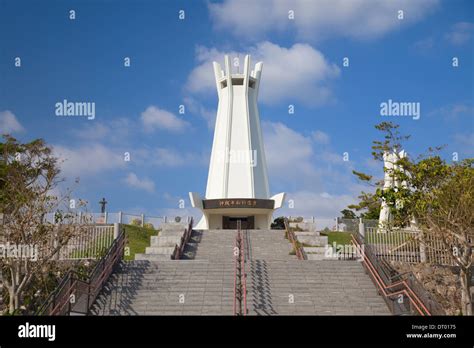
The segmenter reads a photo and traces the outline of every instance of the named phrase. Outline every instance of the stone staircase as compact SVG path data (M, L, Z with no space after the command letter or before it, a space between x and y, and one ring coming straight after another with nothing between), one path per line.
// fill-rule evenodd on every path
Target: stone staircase
M249 315L391 315L382 297L378 295L373 283L365 272L360 262L354 261L317 261L309 260L305 261L293 260L252 260L247 267L247 306Z
M166 223L161 226L161 230L157 236L151 236L150 247L146 247L145 253L135 255L135 260L161 261L164 260L172 260L175 248L180 245L181 240L185 233L187 227L186 224L178 223Z
M193 260L203 260L223 262L233 262L233 254L235 245L236 231L234 230L193 230L190 240L186 246L183 253L183 259Z
M114 273L94 305L93 310L93 315L233 315L233 293L234 271L232 262L224 263L218 262L178 260L168 261L154 261L142 260L122 263L120 270Z
M119 271L114 274L94 306L94 314L101 315L233 315L234 267L233 249L235 244L236 230L209 230L205 231L193 230L190 239L184 250L182 260L157 259L158 255L154 249L147 248L148 253L139 255L140 260L123 262ZM158 239L153 237L152 244L158 244Z
M251 260L257 259L272 260L297 260L296 255L290 255L292 248L292 246L287 239L285 239L285 230L247 230L244 234L246 249L246 259Z
M382 297L378 295L374 285L364 270L360 262L354 261L315 261L311 260L303 261L297 260L296 255L290 255L292 247L285 237L285 232L281 230L249 230L244 235L247 248L246 253L248 261L246 265L247 279L247 307L249 315L373 315L382 314L389 315L390 313ZM327 237L320 237L318 232L297 232L297 238L302 242L321 246L323 242L327 243Z
M194 230L184 251L182 260L138 260L122 263L120 269L114 273L95 303L93 313L97 315L233 315L234 257L235 230ZM243 235L246 248L247 296L248 315L357 315L390 314L382 298L376 294L376 289L358 261L301 261L291 254L292 247L281 230L248 230Z

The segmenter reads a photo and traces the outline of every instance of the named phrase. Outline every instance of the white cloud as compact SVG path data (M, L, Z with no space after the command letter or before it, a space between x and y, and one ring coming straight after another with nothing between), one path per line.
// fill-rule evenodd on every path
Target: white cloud
M470 133L464 134L455 134L454 136L454 140L457 146L460 147L461 151L458 151L469 155L470 155L474 154L474 132Z
M437 109L431 110L428 114L428 116L439 116L443 117L447 121L455 120L461 117L474 118L474 106L464 103L453 103L455 104L446 105L441 107Z
M319 176L316 169L311 162L314 155L311 139L289 128L281 123L264 122L262 123L265 152L270 180L274 179L278 182L289 184L317 181Z
M0 112L0 134L10 134L24 131L23 127L19 122L16 117L11 111L7 110L5 111Z
M157 148L153 150L150 160L153 164L162 166L171 167L181 166L186 164L190 159L189 155L180 152L173 149L161 148Z
M294 204L293 208L284 207L275 213L276 216L282 215L289 216L299 216L308 217L315 216L317 224L322 222L322 225L318 225L318 228L330 227L335 217L340 216L340 211L344 209L349 205L357 201L356 196L352 196L347 194L336 195L332 195L325 192L319 193L306 190L302 191L299 191L287 193L287 200L292 200Z
M469 22L458 22L452 26L451 30L445 35L445 39L449 41L451 44L459 46L469 41L474 31L474 24Z
M292 129L281 123L263 122L262 127L269 176L272 184L285 187L290 190L305 189L318 192L325 191L350 189L353 184L352 177L352 163L343 161L342 154L337 153L327 146L323 147L310 136L306 136Z
M423 39L422 39L415 42L413 46L415 49L421 52L426 52L433 48L435 43L435 41L433 37L428 37Z
M126 177L124 181L130 186L136 188L149 192L154 192L155 188L155 185L153 181L147 178L139 179L135 173L129 173L127 177Z
M327 144L330 142L330 138L329 135L319 130L315 130L317 131L312 132L312 136L315 142L322 144Z
M316 105L326 102L332 98L331 90L329 86L333 80L340 75L340 68L335 64L329 63L321 52L306 44L298 43L289 48L282 47L270 42L262 42L250 48L248 53L252 56L252 64L262 60L264 64L259 94L259 100L266 104L275 104L285 102L302 102L308 105ZM248 52L224 52L213 48L197 47L197 56L198 66L190 73L186 86L187 90L192 93L210 92L215 93L215 82L212 61L218 61L223 65L224 54L243 57Z
M72 133L75 136L83 140L94 141L118 141L123 142L123 139L128 136L135 127L127 118L118 118L112 120L100 122L88 122L81 128L73 130Z
M67 178L74 178L78 177L82 178L86 176L95 175L99 173L124 166L123 154L111 150L100 144L90 144L77 148L70 148L59 145L53 146L53 154L60 159L61 174Z
M131 153L134 158L134 161L140 165L145 165L171 168L185 166L193 166L197 164L209 163L209 157L203 154L180 151L171 148L158 147L154 148L146 148L136 149Z
M316 41L331 37L346 37L356 39L373 39L420 20L437 8L440 0L409 0L387 1L361 0L320 0L316 1L298 0L227 0L220 3L212 3L208 5L211 18L217 30L226 30L247 41L260 40L268 34L275 32L294 31L297 37L301 39ZM398 10L404 10L404 18L402 23L398 18ZM294 10L294 20L289 20L288 15L290 10Z
M288 192L287 199L293 199L295 205L293 209L286 208L278 211L276 215L306 216L304 217L315 216L319 219L332 219L337 216L342 209L357 201L357 196L362 188L357 182L352 173L352 163L342 161L342 155L332 151L327 143L323 148L320 143L321 139L329 142L329 135L321 132L323 136L316 131L307 136L281 123L263 122L262 127L266 153L268 171L272 187L285 187ZM319 134L315 140L314 133Z
M184 102L186 106L189 110L192 113L196 114L201 117L207 122L208 128L214 130L216 116L216 112L218 112L214 109L210 109L206 108L203 104L196 99L191 97L185 97Z
M141 120L145 128L145 131L152 131L156 129L163 129L168 130L174 132L180 132L184 130L190 126L189 123L181 119L172 113L168 111L159 108L155 106L149 106L141 115Z

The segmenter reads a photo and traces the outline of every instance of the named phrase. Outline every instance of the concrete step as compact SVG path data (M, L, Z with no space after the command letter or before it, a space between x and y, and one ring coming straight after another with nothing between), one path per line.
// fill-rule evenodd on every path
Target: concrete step
M382 297L378 295L374 286L359 262L353 261L277 261L256 260L249 262L247 268L247 303L250 315L386 315L390 314Z
M123 262L120 268L113 274L96 301L94 305L93 313L97 315L232 315L234 293L234 265L230 263L222 263L194 260L174 260L172 261L139 261Z
M222 230L193 231L189 242L185 247L183 260L165 260L161 254L144 254L141 261L124 262L113 274L94 304L94 313L98 315L232 315L234 296L234 247L236 231ZM289 255L292 248L283 231L261 230L250 230L243 233L247 260L245 264L247 295L247 306L250 315L388 315L387 307L359 262L327 260L321 261L298 261L295 255ZM148 248L148 252L158 252L153 245Z

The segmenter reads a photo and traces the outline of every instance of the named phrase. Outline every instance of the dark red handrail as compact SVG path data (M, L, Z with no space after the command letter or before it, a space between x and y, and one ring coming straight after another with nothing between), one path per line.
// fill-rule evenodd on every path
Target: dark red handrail
M238 266L237 268L238 258L238 245L237 247L238 241L236 237L233 251L234 257L234 285L233 292L234 290L233 297L233 315L237 315L237 272Z
M354 244L362 257L362 261L371 275L373 280L385 298L396 296L402 294L406 295L410 302L421 316L432 316L428 309L411 288L405 280L400 281L390 284L386 284L374 266L361 245L353 235L351 237ZM389 290L397 286L402 286L402 289L394 292L389 292Z
M177 260L181 258L184 252L184 249L187 243L188 243L192 233L193 227L193 218L191 218L185 231L184 235L181 237L179 245L176 245L173 254L173 259Z
M49 297L36 313L38 315L69 315L72 311L70 297L74 294L82 294L87 296L87 301L84 315L88 314L89 310L103 286L108 279L114 268L122 258L126 240L124 231L123 230L109 248L108 252L97 264L90 274L87 280L82 280L79 274L72 270L66 273L57 289ZM79 289L79 283L84 289Z
M241 242L241 249L240 247L241 255L241 282L242 286L243 304L243 315L246 316L247 314L247 296L246 281L245 260L245 241L241 233L239 233Z
M303 247L299 247L297 239L295 233L290 229L288 220L285 217L284 222L285 228L287 235L288 239L292 245L295 251L298 260L306 260L307 258L306 254L304 251Z
M234 291L233 314L236 315L247 315L247 293L246 282L245 259L245 244L240 225L238 222L234 250Z

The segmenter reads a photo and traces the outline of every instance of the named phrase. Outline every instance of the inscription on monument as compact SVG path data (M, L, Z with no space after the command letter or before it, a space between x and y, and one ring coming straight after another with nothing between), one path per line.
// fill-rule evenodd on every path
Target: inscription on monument
M253 199L237 198L232 199L215 199L203 200L203 208L206 209L232 208L246 208L269 209L274 209L274 201L266 199Z

